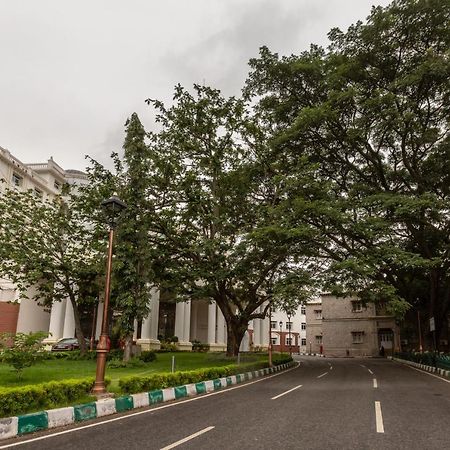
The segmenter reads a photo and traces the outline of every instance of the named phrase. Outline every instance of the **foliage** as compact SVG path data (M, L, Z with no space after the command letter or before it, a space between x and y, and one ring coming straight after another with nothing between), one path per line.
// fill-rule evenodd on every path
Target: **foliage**
M387 311L401 317L412 303L435 317L438 336L450 306L449 175L449 87L450 5L448 1L428 0L399 0L384 8L374 7L366 22L356 22L345 33L335 28L328 34L331 42L328 51L315 46L297 56L281 57L265 48L250 63L251 69L246 88L246 95L260 98L255 111L262 127L270 134L272 155L292 176L298 162L306 159L317 165L316 176L318 182L328 187L327 194L312 210L306 198L293 198L290 205L299 217L307 213L309 222L325 240L318 243L324 257L334 262L328 285L338 294L352 293L364 300L384 303Z
M114 360L109 361L107 365L108 369L132 368L142 367L145 366L145 362L139 358L130 358L130 359L126 361L117 359L112 359Z
M66 406L72 402L79 400L89 394L94 384L94 379L84 379L80 380L74 380L54 381L47 383L40 384L15 388L0 388L0 417L6 417L25 413L31 411L36 411L53 408L59 406ZM111 380L106 380L108 385Z
M47 337L47 333L43 332L36 332L34 333L4 333L0 334L0 348L2 348L0 355L0 361L12 366L15 371L18 378L22 377L22 372L25 368L30 367L38 362L42 359L44 345L42 341Z
M211 349L210 348L209 344L203 343L199 342L201 341L193 340L192 343L192 351L195 352L207 352Z
M114 245L114 260L112 278L111 305L116 314L117 328L120 332L120 336L125 342L124 360L128 360L131 356L132 335L135 321L142 321L149 313L148 303L151 289L154 284L152 265L153 260L151 243L148 236L152 215L148 194L150 165L149 149L145 142L146 133L137 115L133 113L126 123L126 135L123 147L125 153L121 159L117 153L111 154L116 172L111 172L92 159L88 172L89 184L79 189L79 202L87 215L91 216L100 229L106 218L97 211L101 201L115 193L127 206L112 226L116 226L116 241Z
M74 311L75 327L81 349L85 351L85 343L80 323L79 305L95 304L98 291L98 275L102 252L102 242L94 238L93 229L78 207L74 196L68 207L69 192L66 186L62 196L43 200L30 190L23 192L13 189L7 189L0 194L0 275L11 280L18 288L21 299L30 297L48 308L55 302L69 299Z
M177 352L178 350L177 344L172 342L163 341L162 343L161 341L161 345L159 350L156 351L160 352Z
M123 392L129 394L143 392L177 386L209 380L215 379L240 373L244 370L248 371L257 370L266 366L266 363L247 363L249 364L233 365L189 371L157 374L146 377L139 376L122 378L118 383Z
M153 351L142 351L139 357L140 360L146 363L149 363L155 361L157 358L156 353Z
M297 269L303 260L314 256L309 226L297 218L294 224L286 209L279 209L280 201L287 196L290 186L288 180L272 176L273 170L267 153L265 136L260 133L248 112L248 105L241 99L223 97L219 91L208 87L195 85L192 94L180 86L175 87L174 104L169 108L159 101L148 100L157 110L157 121L162 131L150 135L151 156L154 161L150 184L153 190L154 216L154 228L150 236L158 250L158 257L155 261L155 273L159 275L161 287L168 290L176 301L206 299L216 302L224 315L227 326L227 353L236 355L250 320L265 317L276 286L282 284L287 274ZM296 178L296 191L309 191L310 173L305 169L304 174Z

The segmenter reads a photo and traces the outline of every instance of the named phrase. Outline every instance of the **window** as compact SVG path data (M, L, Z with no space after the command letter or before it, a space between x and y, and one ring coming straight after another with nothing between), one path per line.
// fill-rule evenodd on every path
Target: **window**
M316 344L318 345L322 345L322 337L321 335L317 335L315 336Z
M293 345L292 342L293 342L292 338L287 337L286 340L286 345L290 345L289 346Z
M362 331L354 331L356 332L352 332L353 343L356 344L363 343L364 332Z
M273 338L272 336L271 340L271 344L274 345L278 344L277 343L277 338Z
M352 312L361 312L362 310L362 302L360 301L352 301Z
M39 199L41 199L43 197L43 193L40 189L36 188L35 187L33 192L35 197Z
M286 329L288 330L292 330L293 323L291 322L286 322Z
M301 340L301 344L302 346L306 346L306 338L302 338Z
M322 310L314 310L315 316L315 318L319 320L322 319Z
M275 321L271 321L270 325L271 327L271 329L276 329L277 327L277 322Z
M61 188L61 183L59 181L55 180L54 183L54 187L56 190L60 190Z
M301 324L301 330L306 330L306 324L307 323L303 322Z
M306 308L305 306L301 306L301 314L304 315L306 314Z
M22 185L23 179L22 177L15 173L13 173L12 177L12 181L13 185L17 186L18 187Z

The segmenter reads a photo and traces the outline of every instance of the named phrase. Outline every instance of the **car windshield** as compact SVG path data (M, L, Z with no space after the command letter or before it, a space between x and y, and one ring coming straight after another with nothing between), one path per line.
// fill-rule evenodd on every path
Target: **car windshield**
M65 338L67 339L63 339L58 342L58 344L63 344L76 343L77 341L76 339L70 338Z

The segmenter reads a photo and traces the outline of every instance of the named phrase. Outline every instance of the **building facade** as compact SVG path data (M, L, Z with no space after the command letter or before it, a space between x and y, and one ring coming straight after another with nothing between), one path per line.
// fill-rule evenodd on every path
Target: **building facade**
M400 349L400 331L393 317L385 314L382 308L373 304L364 305L359 299L353 297L341 298L326 293L321 295L321 299L307 305L307 340L310 346L310 352L339 357L346 356L378 356L382 348L382 353L387 354Z

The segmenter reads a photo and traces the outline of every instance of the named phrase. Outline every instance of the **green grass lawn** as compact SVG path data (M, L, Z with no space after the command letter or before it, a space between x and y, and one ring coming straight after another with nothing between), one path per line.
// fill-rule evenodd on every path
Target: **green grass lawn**
M178 352L174 353L157 353L157 360L138 367L106 368L106 376L112 380L109 390L113 392L119 392L118 382L120 378L133 375L149 375L153 373L171 372L172 356L175 356L175 370L181 371L220 366L236 363L236 359L228 358L222 353L203 353ZM96 361L72 361L61 359L43 361L31 367L24 369L22 377L19 381L10 366L0 362L0 387L12 387L36 384L57 380L72 379L91 377L95 377ZM267 355L263 354L242 355L241 362L254 362L267 360Z

